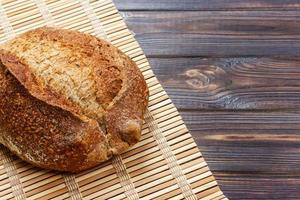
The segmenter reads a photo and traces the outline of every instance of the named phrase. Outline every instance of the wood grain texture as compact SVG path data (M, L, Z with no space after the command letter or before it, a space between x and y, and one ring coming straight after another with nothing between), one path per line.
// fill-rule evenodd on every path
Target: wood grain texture
M178 11L168 12L123 12L123 15L129 27L136 35L136 37L148 57L176 57L181 56L194 57L198 56L205 57L254 56L296 56L300 54L300 32L298 28L300 25L300 12L296 11L221 11L199 12L182 12Z
M259 173L300 173L300 169L299 165L300 159L300 137L299 133L300 125L300 112L254 112L248 111L244 112L238 111L216 111L212 112L204 111L182 111L181 114L196 142L199 146L210 167L215 171L239 172L242 173L248 172Z
M289 199L293 200L300 199L299 191L300 189L300 178L299 174L291 174L269 173L264 174L258 173L234 173L218 172L213 173L217 176L219 184L221 184L223 190L230 200L238 200L242 199L253 200L270 200Z
M153 58L149 60L153 68L155 73L175 104L179 109L202 110L229 109L254 109L258 110L299 109L300 107L300 59L296 58L220 58L216 59L198 58Z
M188 112L181 112L183 118L207 161L222 189L229 199L300 199L300 141L299 130L300 112L240 112L219 112L190 111Z
M239 0L183 0L185 1L179 0L150 0L152 1L146 0L114 0L115 3L119 10L180 10L229 10L227 9L234 10L266 10L270 9L283 10L296 10L300 8L300 4L298 0L253 0L249 1Z
M296 0L254 0L250 1L232 0L187 0L183 1L171 0L135 1L131 0L125 1L115 0L116 5L122 10L123 15L148 57L156 75L180 111L186 123L219 183L222 189L229 199L300 199L300 164L299 156L300 142L300 111L299 107L300 77L299 43L300 35L300 2Z

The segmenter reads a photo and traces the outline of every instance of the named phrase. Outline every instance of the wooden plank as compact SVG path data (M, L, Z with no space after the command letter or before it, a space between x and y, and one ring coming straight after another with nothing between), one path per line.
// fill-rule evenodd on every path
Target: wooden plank
M271 10L269 9L283 10L300 9L300 4L298 0L284 0L286 1L278 0L253 0L249 1L239 0L183 0L185 1L179 0L150 0L152 1L146 0L114 0L114 4L115 3L119 10Z
M196 12L182 12L178 11L170 12L123 12L123 15L130 29L136 34L136 38L139 42L148 57L168 57L185 56L189 57L194 56L225 57L234 56L270 56L283 55L287 56L294 55L296 56L300 54L300 32L298 28L300 25L300 12L296 11L288 11L284 12L278 11L226 11Z
M209 110L220 109L262 109L266 110L277 109L296 109L300 108L300 59L296 58L220 58L216 59L196 58L151 58L150 62L157 77L175 104L180 109L205 109Z
M299 109L299 69L300 60L289 56L299 54L299 34L298 30L299 22L298 12L271 12L176 12L124 12L125 17L129 23L130 28L137 34L137 38L148 56L153 57L179 57L207 56L211 57L250 56L280 56L284 55L291 58L225 58L213 59L187 58L150 58L154 71L172 99L179 108L194 110L193 112L182 112L184 118L226 195L231 199L289 199L299 199L299 149L300 145L299 130L299 113L287 112L240 112L239 113L207 111L219 109L268 109L272 110L285 109ZM281 10L297 10L300 2L284 1L225 1L200 1L189 3L191 1L137 1L133 2L129 1L115 1L124 5L124 10L264 10L272 9ZM201 108L201 112L194 111Z
M299 162L300 164L300 111L294 112L224 112L220 112L190 111L188 112L181 112L184 120L207 162L213 172L219 171L236 172L253 172L254 174L263 172L274 173L288 173L300 174Z
M221 188L226 196L231 200L249 199L254 200L280 200L278 199L291 200L300 199L300 178L299 174L289 174L267 173L260 173L260 174L248 172L249 173L234 173L220 172L216 172L215 175Z

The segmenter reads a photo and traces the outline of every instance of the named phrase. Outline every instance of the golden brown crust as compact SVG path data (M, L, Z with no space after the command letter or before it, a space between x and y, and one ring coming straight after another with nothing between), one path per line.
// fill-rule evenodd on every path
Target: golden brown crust
M24 109L10 113L10 107L16 106L8 101L0 101L0 132L1 142L25 160L42 167L66 171L77 171L88 168L108 159L113 154L118 154L139 141L144 113L146 109L148 100L148 89L141 73L134 62L123 53L109 43L89 35L74 31L44 27L23 34L2 46L0 51L1 69L8 69L10 73L0 76L5 81L25 94L21 97L28 103L18 105ZM47 137L55 151L48 156L44 146L31 145L28 143L42 144L43 134ZM24 126L17 127L14 121L5 121L7 115L24 116ZM42 127L50 126L53 118L61 120L63 125L56 125L57 133L52 136L49 130ZM18 98L10 93L9 89L0 84L0 89L8 98L13 99ZM59 155L66 160L60 164L52 162L51 156ZM45 151L43 156L48 162L38 158L30 159L28 158L37 155L33 152ZM30 114L35 115L43 120L39 122L28 120ZM18 138L18 134L24 139L17 140L11 138L12 134ZM66 82L72 80L71 90ZM79 160L84 161L83 166L78 166ZM40 105L43 109L43 117L40 112ZM13 133L9 131L15 129L20 131ZM37 129L31 130L31 126L35 126ZM38 71L44 66L45 71ZM21 132L28 127L29 131ZM37 134L32 139L28 137ZM71 159L65 159L72 154ZM43 72L51 70L48 74ZM31 147L26 151L26 146ZM81 96L86 92L87 96ZM81 73L87 71L86 75ZM72 95L68 96L71 91Z
M0 66L0 121L1 127L0 142L6 146L23 159L35 165L40 167L62 171L69 171L74 172L91 167L102 161L112 156L108 146L103 133L95 120L90 119L84 122L72 114L59 108L50 105L31 96L27 91L10 73L1 63ZM98 157L92 157L95 150L98 151Z
M77 106L78 105L73 104L69 101L63 96L57 93L56 93L47 87L40 87L35 77L26 64L22 63L21 59L19 58L11 52L3 49L1 49L0 52L0 59L2 63L26 88L33 96L46 102L51 105L60 107L61 108L76 113L76 111L81 109Z

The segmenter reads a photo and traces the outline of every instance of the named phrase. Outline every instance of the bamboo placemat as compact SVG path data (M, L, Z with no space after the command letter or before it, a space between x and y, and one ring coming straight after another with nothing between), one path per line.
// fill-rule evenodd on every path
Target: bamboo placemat
M128 55L136 62L143 73L150 91L150 101L143 128L141 141L125 153L92 169L76 174L67 174L36 168L12 155L6 148L0 145L0 199L115 199L143 199L147 200L154 199L197 199L216 200L227 199L222 193L208 167L175 107L154 75L142 50L127 27L111 0L43 0L3 0L0 4L0 42L4 42L18 34L34 28L46 25L78 30L106 39L116 46Z

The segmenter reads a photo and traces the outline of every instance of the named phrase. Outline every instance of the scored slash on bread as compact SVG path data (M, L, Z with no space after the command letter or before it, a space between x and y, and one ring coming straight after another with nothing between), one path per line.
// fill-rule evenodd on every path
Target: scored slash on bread
M143 116L147 107L149 94L145 80L134 62L127 56L109 43L95 37L75 31L49 27L43 27L25 33L6 43L0 47L0 142L24 160L40 167L62 171L77 172L94 166L108 159L115 154L119 154L138 142L140 138Z

